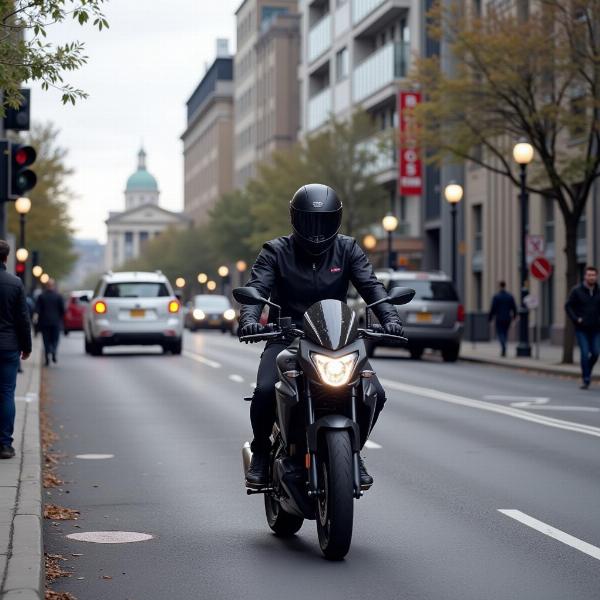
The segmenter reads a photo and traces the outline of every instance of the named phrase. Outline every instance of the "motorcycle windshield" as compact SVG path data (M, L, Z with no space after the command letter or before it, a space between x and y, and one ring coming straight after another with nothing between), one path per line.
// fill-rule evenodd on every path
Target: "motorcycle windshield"
M312 341L329 350L337 350L355 341L358 336L357 320L354 311L341 301L329 299L314 303L304 314L303 328L307 337Z

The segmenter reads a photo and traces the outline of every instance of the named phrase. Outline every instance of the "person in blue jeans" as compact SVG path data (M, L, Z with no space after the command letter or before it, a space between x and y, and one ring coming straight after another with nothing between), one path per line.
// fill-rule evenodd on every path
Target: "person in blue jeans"
M565 308L568 315L574 324L576 336L580 350L581 358L582 380L581 389L588 389L590 385L592 372L600 354L600 290L597 282L598 278L598 272L595 266L586 266L583 282L571 290Z
M496 330L498 340L501 346L501 356L505 358L509 328L512 322L517 317L517 307L514 297L506 289L506 281L499 281L499 290L493 297L489 314L489 321L495 320Z
M10 252L10 245L5 241L0 239L0 459L8 459L14 457L13 438L15 415L15 394L17 373L19 366L19 360L26 360L30 356L32 347L30 321L24 288L19 278L7 272L6 265L7 259Z

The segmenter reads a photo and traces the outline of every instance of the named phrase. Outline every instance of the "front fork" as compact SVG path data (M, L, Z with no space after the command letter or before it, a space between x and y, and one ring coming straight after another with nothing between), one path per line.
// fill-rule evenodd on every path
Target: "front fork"
M318 474L317 469L316 452L307 452L307 462L310 462L306 466L309 472L309 484L308 497L319 497L324 492L318 488ZM359 455L359 451L353 453L353 476L354 496L357 500L363 495L360 484ZM306 388L306 399L307 421L308 425L313 425L315 421L311 390L309 384ZM357 423L357 386L353 386L351 392L351 417L353 422Z

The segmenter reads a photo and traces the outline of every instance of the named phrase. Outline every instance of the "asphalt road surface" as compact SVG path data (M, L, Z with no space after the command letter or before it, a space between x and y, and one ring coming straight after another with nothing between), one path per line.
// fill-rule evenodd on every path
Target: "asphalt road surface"
M46 380L51 412L61 439L55 447L66 454L59 473L67 483L51 493L50 501L81 510L80 520L46 525L46 551L64 555L74 577L60 581L54 588L74 593L80 600L294 599L477 600L593 600L600 597L600 392L597 387L584 393L574 381L464 363L446 364L434 358L414 362L402 355L374 359L373 364L388 391L388 401L365 455L376 485L356 505L353 544L345 562L331 563L321 557L314 522L307 521L296 537L288 541L275 538L266 525L262 497L246 495L242 480L240 447L250 436L248 407L241 399L252 390L260 349L219 333L187 334L183 357L164 356L152 348L114 349L97 358L84 355L82 335L72 334L62 341L58 366L48 369ZM151 534L152 540L125 544L100 544L71 540L66 534L117 530ZM114 454L108 459L83 460L77 454Z

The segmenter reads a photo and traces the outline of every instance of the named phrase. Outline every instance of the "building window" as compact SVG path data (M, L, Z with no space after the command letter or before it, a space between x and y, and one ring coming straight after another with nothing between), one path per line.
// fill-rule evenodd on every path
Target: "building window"
M482 205L474 205L473 208L473 244L474 252L483 252L483 230Z
M517 16L519 21L522 22L527 21L529 18L530 4L529 0L517 0Z
M147 241L149 237L149 232L145 231L141 231L139 234L139 238L140 244L141 245Z
M483 310L483 291L482 272L480 271L478 272L473 272L474 291L475 301L475 310L479 312Z
M124 256L125 260L132 258L134 253L133 244L133 232L129 231L125 231L125 241Z
M555 203L554 198L550 197L544 197L544 234L546 247L550 247L554 248L555 236L555 217L554 213Z
M341 81L347 78L349 74L349 56L347 47L343 48L343 49L336 53L336 81Z

